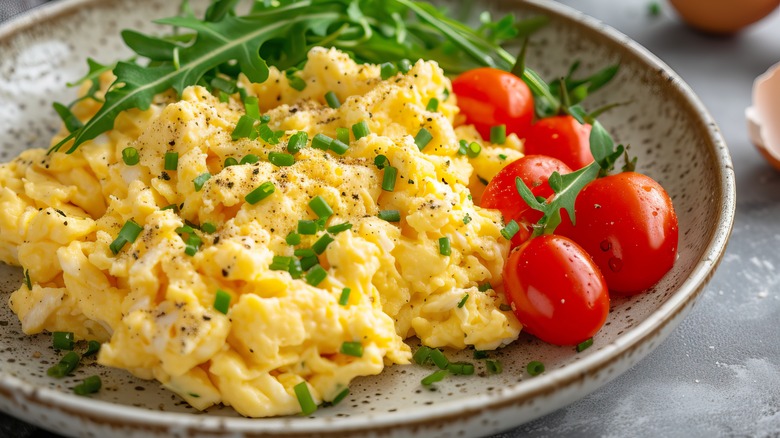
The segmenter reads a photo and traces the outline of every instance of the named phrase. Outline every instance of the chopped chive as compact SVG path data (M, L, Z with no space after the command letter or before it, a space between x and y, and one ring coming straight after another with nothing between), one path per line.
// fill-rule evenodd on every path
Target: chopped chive
M357 123L352 126L352 131L356 141L360 139L369 135L370 133L370 129L368 123L364 120Z
M295 154L305 147L308 141L308 134L303 131L298 131L289 138L287 146L287 151L292 154Z
M219 91L218 95L220 103L228 103L231 96L223 91Z
M303 273L303 270L301 261L295 258L291 260L288 271L293 279L300 279Z
M270 270L279 271L288 271L293 258L284 256L274 256L271 264L269 268Z
M72 350L75 344L74 339L74 332L63 332L57 331L52 333L52 341L54 349L67 350Z
M430 357L433 362L438 368L442 369L446 369L449 364L449 361L442 351L437 348L432 348L430 352Z
M380 65L380 72L382 80L386 80L391 77L395 76L398 72L398 68L392 62L387 62Z
M270 128L266 123L262 123L257 129L257 133L261 139L268 143L272 145L276 145L280 142L280 138L284 135L284 131L275 131Z
M75 351L70 351L62 357L58 363L47 369L47 375L51 377L62 378L69 374L77 367L81 358Z
M341 103L338 97L333 91L330 91L325 94L325 99L329 107L333 109L337 109L341 107Z
M466 224L470 223L473 220L467 212L463 218L463 223Z
M343 354L355 357L363 357L363 345L359 342L343 342L340 349L340 353Z
M311 248L300 248L294 250L294 255L297 257L302 257L302 258L315 256L316 258L317 253Z
M208 222L204 222L201 226L201 230L209 234L212 234L216 232L217 228L215 224Z
M203 187L206 182L210 179L212 175L210 173L206 172L198 176L194 179L193 180L193 184L196 192L199 192Z
M390 166L386 166L384 169L383 180L382 185L382 189L389 192L393 192L395 186L397 175L397 168Z
M223 91L228 94L233 94L237 92L237 84L233 81L231 81L221 77L215 77L211 80L210 85L214 88L216 88Z
M227 157L225 160L224 164L224 168L230 167L231 166L238 165L239 163L237 159L233 157Z
M215 233L217 230L217 228L215 224L208 222L204 222L201 226L201 230L206 233L211 234Z
M469 297L469 295L467 292L458 303L457 307L459 308L463 308Z
M316 149L324 150L328 150L330 148L331 144L334 140L326 135L321 133L318 133L313 137L311 146Z
M323 217L319 218L314 221L316 226L317 226L317 231L321 231L325 229L325 226L329 217Z
M245 196L246 202L252 205L256 204L271 195L275 192L275 187L273 183L269 181L262 184L257 188Z
M163 211L168 210L178 211L179 207L175 204L170 204L170 205L163 207L159 210Z
M452 362L447 367L447 371L454 375L473 375L475 368L473 364L466 362Z
M126 243L134 243L143 228L131 219L126 222L121 229L116 239L111 243L109 247L113 254L116 256Z
M89 356L96 354L100 350L101 346L100 342L93 340L89 340L91 341L88 341L87 349L83 355L84 357Z
M309 415L313 413L317 410L317 406L312 397L307 384L305 381L304 381L294 386L294 390L303 415Z
M244 100L245 111L247 116L255 120L259 120L261 116L259 111L258 98L254 96L247 96Z
M439 250L440 254L446 256L450 256L451 254L451 245L449 237L445 236L446 237L439 238L438 241Z
M327 232L334 235L344 231L346 231L352 228L352 224L347 222L344 223L335 225L327 228Z
M122 150L122 158L125 164L129 166L133 166L138 164L140 160L140 157L137 149L133 147L128 147Z
M505 160L509 157L507 155L503 154L498 154L498 156L501 160Z
M411 62L407 59L403 59L398 62L398 70L405 74L410 70L411 70L412 66Z
M512 311L512 307L509 305L505 303L503 303L499 305L499 310L504 311Z
M177 234L190 234L194 233L194 230L192 226L188 225L184 225L184 226L174 229Z
M399 210L383 210L378 213L379 218L388 222L400 222L401 219Z
M31 291L32 289L32 284L28 269L25 269L24 272L24 279L26 287Z
M489 353L487 351L481 350L474 350L474 351L473 355L474 359L485 359L489 357Z
M332 141L329 147L330 150L338 154L339 155L344 155L347 151L349 149L349 145L337 139Z
M327 202L322 196L318 195L310 200L309 204L308 204L311 209L317 216L321 218L326 217L333 215L333 211Z
M503 370L503 368L501 362L497 360L488 360L485 362L488 373L493 374L500 374Z
M243 165L244 164L254 164L260 161L260 157L254 154L248 154L241 159L239 164Z
M327 276L327 272L321 265L317 264L308 271L306 275L306 282L312 286L316 286L320 284Z
M477 177L481 184L485 185L486 187L489 183L490 182L486 179L478 175L477 176Z
M176 171L178 167L178 162L179 156L178 152L166 152L164 159L164 169L168 171Z
M287 77L290 87L298 91L303 91L306 87L306 82L301 78L297 76L293 76L289 75Z
M506 125L499 125L491 127L490 133L490 139L491 143L501 145L505 144L506 138Z
M349 388L346 388L338 394L331 402L332 405L336 405L345 399L349 394Z
M301 269L304 271L307 271L315 266L319 264L319 260L317 256L313 255L314 256L304 257L300 260Z
M254 126L255 120L247 115L242 115L239 119L231 135L233 142L242 138L249 138L252 134L254 130Z
M190 256L194 256L197 252L202 243L200 237L193 233L194 234L190 234L186 242L185 249L185 254Z
M351 291L351 289L349 288L343 288L339 300L339 304L342 306L346 306L348 303Z
M425 128L421 128L416 135L414 139L415 143L421 152L430 142L433 138L432 134Z
M292 231L286 236L285 240L288 245L295 246L300 244L301 240L301 235L293 231Z
M314 221L310 220L298 220L298 233L304 235L313 235L317 233L317 225Z
M660 15L662 11L661 4L657 1L652 1L648 6L648 12L652 17L656 17Z
M434 383L438 382L444 379L449 372L445 370L438 370L433 373L427 376L421 380L421 384L425 386L429 386Z
M519 226L515 220L511 220L500 232L503 237L507 240L511 240L519 230Z
M459 142L459 147L458 154L461 155L467 155L468 151L468 142L465 140L461 139Z
M593 339L591 338L584 341L582 342L576 346L576 350L577 352L581 352L593 345Z
M442 93L443 99L445 101L449 98L451 93L450 89L446 88L445 87Z
M341 128L341 127L336 129L337 137L337 139L341 142L345 144L349 144L350 142L350 138L349 129L347 128Z
M78 395L86 395L98 392L101 388L102 384L100 377L96 375L94 375L86 378L78 385L73 388L74 393Z
M390 163L389 162L389 161L385 155L380 155L375 156L374 162L375 166L379 169L381 170Z
M439 101L437 98L431 98L428 103L426 109L426 110L430 112L434 112L438 111Z
M424 365L429 362L430 358L431 348L423 345L418 348L413 355L413 361L419 365Z
M467 151L467 155L471 158L475 158L479 155L481 151L481 147L479 143L475 142L471 142L468 146Z
M487 282L478 286L478 290L481 292L485 292L494 288L492 286L489 282Z
M538 361L533 361L529 362L526 368L528 373L532 376L536 376L542 373L545 369L544 364Z
M273 164L278 167L284 167L291 166L295 163L295 159L293 155L285 153L275 152L270 152L268 156L268 160Z
M326 233L321 237L312 245L312 249L314 250L316 254L322 254L327 248L327 246L335 240L332 236Z
M229 305L231 300L230 294L220 289L219 288L216 292L214 303L213 305L214 309L218 311L223 314L227 314L229 309Z

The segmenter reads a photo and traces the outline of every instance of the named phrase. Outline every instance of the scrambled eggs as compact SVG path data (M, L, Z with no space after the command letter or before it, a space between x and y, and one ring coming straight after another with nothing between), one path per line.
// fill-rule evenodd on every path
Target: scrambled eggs
M512 135L504 146L484 144L482 153L473 159L458 153L460 139L482 142L473 127L457 125L457 109L448 80L435 63L419 61L410 71L382 81L378 65L358 65L342 52L316 48L299 76L307 83L302 92L290 86L284 73L273 69L263 84L240 82L248 96L256 96L269 128L280 138L269 140L230 137L245 109L239 93L222 100L200 86L188 87L181 96L160 95L148 111L132 110L118 116L113 130L83 145L72 155L30 149L0 168L0 261L22 266L29 278L10 298L10 306L19 317L25 332L68 331L103 343L98 359L101 364L122 368L144 379L156 379L200 410L221 402L250 417L292 414L301 410L293 388L305 381L316 403L333 400L355 377L378 374L386 365L410 363L411 353L403 339L416 335L428 347L494 349L515 340L521 328L511 311L499 310L504 296L482 285L498 286L509 243L501 235L500 213L475 206L485 181L522 154L520 141ZM356 140L353 134L343 154L311 147L316 134L337 138L337 128L349 128L365 120L371 134ZM278 166L267 160L270 152L285 152L290 138L299 131L308 133L308 146L299 151L292 166ZM386 171L374 161L381 154L398 171L393 191L382 189ZM111 246L129 220L139 225L140 233L113 252ZM84 99L73 111L85 120L97 111L99 103ZM322 219L309 203L319 196L334 212ZM263 199L247 203L247 195L263 185L274 190ZM433 137L421 151L413 138L424 127ZM307 265L298 272L273 267L279 260ZM121 153L132 147L138 154L139 164L127 165ZM178 153L177 170L166 170L165 153ZM299 221L313 221L316 234L299 234ZM342 104L335 109L326 104L325 95L332 90ZM260 159L225 167L225 159L240 161L251 154ZM435 111L426 108L433 97L441 102ZM441 238L450 243L449 253L440 248Z

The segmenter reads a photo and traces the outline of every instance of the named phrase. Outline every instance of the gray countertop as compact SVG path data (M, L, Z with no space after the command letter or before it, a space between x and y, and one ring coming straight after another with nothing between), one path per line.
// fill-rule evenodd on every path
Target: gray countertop
M660 16L649 15L650 0L561 0L565 3L605 22L642 44L677 71L699 96L719 124L731 151L737 178L737 216L731 240L721 265L691 313L668 339L638 365L589 396L542 418L496 436L503 438L526 436L665 436L695 437L730 436L780 436L780 264L780 173L768 166L748 140L743 111L750 103L753 79L780 60L780 10L735 37L713 37L697 33L682 25L669 5L663 3ZM33 437L55 436L0 413L0 436ZM11 15L45 0L0 0L0 22Z

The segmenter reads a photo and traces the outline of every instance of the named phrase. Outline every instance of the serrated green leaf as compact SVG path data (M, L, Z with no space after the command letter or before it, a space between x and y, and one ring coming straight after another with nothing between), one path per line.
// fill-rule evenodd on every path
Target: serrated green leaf
M68 107L59 103L55 102L53 106L55 110L58 114L62 120L65 126L69 133L71 133L79 129L83 126L82 122L72 113Z
M600 122L593 120L592 127L589 139L591 152L596 162L602 168L607 168L611 165L607 161L614 150L614 142L609 134Z
M174 50L180 46L166 39L148 36L139 32L131 30L122 30L121 36L126 45L138 54L154 61L172 61Z

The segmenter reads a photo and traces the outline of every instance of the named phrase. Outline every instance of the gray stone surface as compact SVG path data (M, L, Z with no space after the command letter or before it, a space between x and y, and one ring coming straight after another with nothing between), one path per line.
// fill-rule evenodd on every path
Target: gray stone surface
M753 79L780 60L780 11L735 37L721 38L699 34L682 25L669 6L663 2L661 16L651 16L648 11L651 0L562 0L564 4L574 7L618 29L649 49L679 73L700 97L719 124L732 153L737 177L738 204L736 224L725 258L694 310L666 342L632 369L593 394L545 417L494 437L506 438L524 436L620 436L647 437L780 436L780 254L780 174L765 163L748 140L743 113L749 104ZM0 437L56 437L0 413ZM0 21L37 4L44 0L0 0Z

